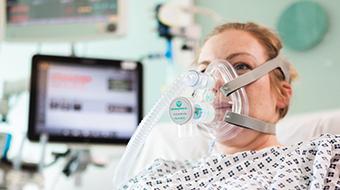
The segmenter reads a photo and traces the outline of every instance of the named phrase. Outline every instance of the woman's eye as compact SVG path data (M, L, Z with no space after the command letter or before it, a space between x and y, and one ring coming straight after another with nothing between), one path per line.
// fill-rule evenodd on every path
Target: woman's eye
M234 68L238 74L243 74L251 70L252 70L252 68L249 64L243 63L236 63L235 65L234 63Z

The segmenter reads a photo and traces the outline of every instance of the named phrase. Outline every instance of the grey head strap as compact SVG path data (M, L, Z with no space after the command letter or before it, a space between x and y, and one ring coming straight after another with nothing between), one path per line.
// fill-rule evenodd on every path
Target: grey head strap
M224 117L224 121L244 128L250 129L264 133L271 134L275 134L276 132L275 124L264 122L260 120L243 115L237 113L231 112L227 112Z
M235 91L257 80L274 69L279 68L282 72L286 81L290 81L289 68L289 63L280 56L278 56L275 58L270 60L249 72L246 73L242 75L227 83L220 88L221 92L226 96L228 96Z

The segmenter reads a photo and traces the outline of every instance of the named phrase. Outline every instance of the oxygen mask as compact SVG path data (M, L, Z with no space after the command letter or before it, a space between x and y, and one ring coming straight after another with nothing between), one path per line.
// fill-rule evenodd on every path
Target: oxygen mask
M220 89L225 84L233 80L238 76L232 65L228 62L224 60L215 60L208 65L204 73L193 70L188 71L184 81L188 88L191 88L192 93L181 96L176 98L171 102L169 110L170 117L172 121L179 125L195 125L206 130L219 141L228 140L238 134L243 129L224 121L225 113L232 112L245 115L248 114L248 108L247 97L244 89L240 88L228 96L225 96Z

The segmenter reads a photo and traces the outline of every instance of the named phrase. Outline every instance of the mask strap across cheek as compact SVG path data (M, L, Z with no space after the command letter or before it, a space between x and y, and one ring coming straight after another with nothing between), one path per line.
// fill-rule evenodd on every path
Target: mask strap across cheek
M276 132L275 124L268 123L257 119L253 118L240 114L232 112L227 112L224 117L224 121L244 128L250 129L264 133L270 134L274 135Z
M279 56L265 63L251 71L242 75L227 83L220 88L221 91L226 97L237 90L257 80L271 71L277 68L279 68L283 74L286 81L290 81L289 68L289 63ZM233 112L227 112L224 117L224 121L244 128L250 129L264 133L269 134L275 134L276 132L275 124L269 123L241 114Z
M270 60L258 67L251 71L244 74L225 84L220 88L221 92L226 96L228 96L232 93L241 88L257 80L274 69L279 68L283 74L286 81L289 81L290 79L288 62L283 59L279 56L275 58Z

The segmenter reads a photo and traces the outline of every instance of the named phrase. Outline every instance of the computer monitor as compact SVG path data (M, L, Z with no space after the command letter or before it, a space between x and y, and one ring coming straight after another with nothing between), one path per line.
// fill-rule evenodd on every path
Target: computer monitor
M6 30L5 39L11 41L67 41L74 42L100 38L104 39L123 34L126 27L126 12L125 10L126 0L6 0Z
M142 67L141 63L132 61L114 60L41 55L34 55L32 63L32 68L30 90L29 117L28 138L33 141L38 141L42 134L47 134L49 142L76 143L99 143L122 144L127 143L135 130L142 117Z

